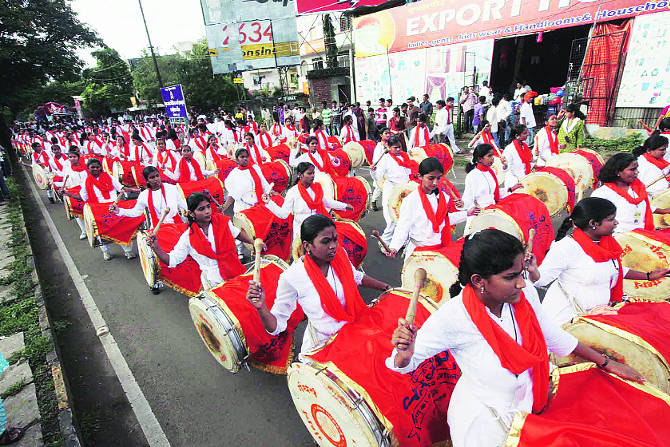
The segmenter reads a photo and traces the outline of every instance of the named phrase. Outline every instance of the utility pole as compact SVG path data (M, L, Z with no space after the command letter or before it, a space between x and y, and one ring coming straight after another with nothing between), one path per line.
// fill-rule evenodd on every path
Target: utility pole
M158 66L157 61L151 41L144 13L141 0L138 0L139 5L143 21L147 36L150 50L155 70L158 82L160 88L163 88L163 84L162 80Z

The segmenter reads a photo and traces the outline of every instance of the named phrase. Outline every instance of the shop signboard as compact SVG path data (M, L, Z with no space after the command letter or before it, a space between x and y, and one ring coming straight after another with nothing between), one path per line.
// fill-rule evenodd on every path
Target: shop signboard
M298 65L300 63L294 0L201 0L211 63L215 74L274 67Z
M161 88L161 95L165 106L166 114L169 119L186 119L188 118L185 101L181 85L174 85Z
M495 39L611 20L645 14L667 11L670 7L670 1L611 0L438 0L424 0L354 18L354 41L357 58L484 39Z
M297 12L301 14L318 13L330 11L339 11L351 9L363 6L377 6L386 2L388 0L305 0L296 0Z

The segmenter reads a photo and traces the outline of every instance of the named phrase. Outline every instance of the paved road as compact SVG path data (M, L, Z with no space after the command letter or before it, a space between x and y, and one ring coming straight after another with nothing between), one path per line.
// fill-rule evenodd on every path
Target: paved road
M150 293L144 281L138 260L126 261L119 246L112 246L113 261L104 263L99 249L90 248L87 242L78 240L79 230L75 222L66 220L62 205L49 204L42 191L40 199L47 207L65 244L141 389L172 446L217 446L226 445L287 447L312 446L313 442L295 410L284 377L253 369L232 375L219 366L203 345L189 317L186 297L168 288L156 297ZM90 368L99 367L100 382L82 402L93 400L100 412L104 413L106 398L123 423L118 430L128 427L127 432L108 444L99 436L95 445L147 445L140 430L99 347L93 342L87 342L90 346L90 355L99 359ZM389 260L381 255L375 243L370 240L363 268L371 276L399 287L402 259ZM72 299L77 296L57 254L36 252L38 265L42 274L58 276L63 295L72 293ZM78 343L74 336L83 326L82 337L90 336L91 327L84 312L68 312L60 316L73 325L65 333L69 343ZM71 365L65 365L66 374L72 376L71 385L85 382L87 371L82 371L76 355L71 355ZM384 229L382 212L370 212L360 224L368 235L372 229ZM108 413L96 419L90 430L105 432L105 421L116 424L121 422ZM377 291L363 290L363 298L369 301L378 295ZM113 395L101 397L105 389L103 381L108 381ZM40 230L41 244L50 245L44 231ZM73 302L52 302L50 306L67 306ZM302 337L301 329L296 335L297 351ZM463 173L460 167L458 185L462 189ZM80 417L80 423L88 431L87 421ZM49 310L53 315L63 311L58 308ZM361 174L367 175L367 170L361 170Z

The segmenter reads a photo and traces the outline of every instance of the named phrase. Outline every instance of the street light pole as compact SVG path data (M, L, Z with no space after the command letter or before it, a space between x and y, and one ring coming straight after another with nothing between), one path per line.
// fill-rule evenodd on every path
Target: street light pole
M158 82L160 88L163 88L163 84L162 80L158 66L157 61L151 41L144 13L141 0L138 0L139 5L143 21L147 36L150 50L155 70Z

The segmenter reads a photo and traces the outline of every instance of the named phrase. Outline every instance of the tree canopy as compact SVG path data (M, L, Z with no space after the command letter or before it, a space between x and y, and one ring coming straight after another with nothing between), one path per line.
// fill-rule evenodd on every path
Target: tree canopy
M130 106L130 98L133 94L132 78L128 64L121 58L116 50L109 48L105 48L91 52L92 56L96 58L97 64L95 68L85 69L82 76L85 86L82 95L84 102L84 106L91 115L108 115L113 111L121 111Z

